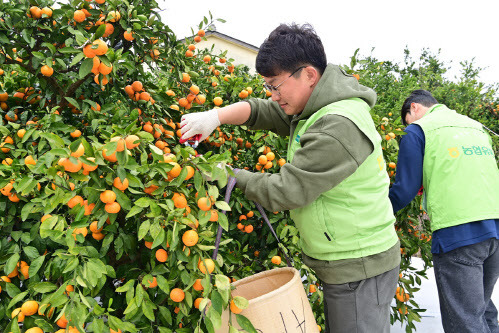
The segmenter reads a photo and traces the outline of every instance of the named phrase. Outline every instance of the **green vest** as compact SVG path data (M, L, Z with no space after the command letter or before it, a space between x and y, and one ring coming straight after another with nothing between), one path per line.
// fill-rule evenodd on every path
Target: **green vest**
M306 206L290 211L291 216L300 232L300 239L302 250L307 256L320 260L335 260L364 257L382 252L387 250L397 243L398 239L394 227L395 220L392 207L388 197L389 181L381 147L381 138L376 130L369 112L370 108L365 102L358 98L353 98L330 104L316 112L310 118L299 121L290 141L288 149L288 161L292 161L295 151L300 148L299 137L321 117L328 114L334 114L343 116L351 120L373 143L374 151L359 167L354 173L332 189L322 194L313 202Z
M425 149L423 167L424 207L430 216L432 231L475 221L499 218L499 172L492 147L490 138L480 123L449 109L445 105L437 104L428 110L422 118L413 123L421 127L425 135Z

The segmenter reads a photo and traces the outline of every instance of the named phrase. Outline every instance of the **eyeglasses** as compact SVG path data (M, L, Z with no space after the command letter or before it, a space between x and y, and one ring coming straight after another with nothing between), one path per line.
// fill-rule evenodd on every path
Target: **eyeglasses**
M295 74L300 70L308 66L301 66L294 71L285 79L279 84L276 86L264 83L266 84L262 85L268 90L279 95L280 95L280 93L278 89L283 83Z

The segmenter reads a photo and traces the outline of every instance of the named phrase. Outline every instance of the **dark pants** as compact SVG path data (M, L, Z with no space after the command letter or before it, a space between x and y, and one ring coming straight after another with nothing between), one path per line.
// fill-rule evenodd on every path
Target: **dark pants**
M391 302L395 294L397 283L399 276L399 265L397 267L389 271L374 277L359 281L342 284L327 284L323 283L324 297L324 310L326 318L326 333L338 333L342 332L349 333L389 333L390 329L390 318Z
M499 275L499 239L492 238L476 244L461 247L443 254L433 254L434 269L438 291L443 328L445 332L458 333L462 332L477 333L499 333L498 320L498 312L491 299L492 292Z

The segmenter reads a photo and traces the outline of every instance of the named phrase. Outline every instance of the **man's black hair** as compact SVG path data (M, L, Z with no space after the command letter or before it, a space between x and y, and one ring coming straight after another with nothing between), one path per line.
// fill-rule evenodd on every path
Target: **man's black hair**
M432 95L429 91L423 90L414 90L408 98L404 102L401 109L401 118L404 125L407 126L405 118L408 113L410 113L410 108L412 103L418 103L426 107L430 107L439 103Z
M270 34L260 47L256 60L256 71L263 76L268 77L279 75L280 72L292 72L301 66L310 65L316 68L322 76L327 64L326 56L322 42L310 24L298 25L294 23L289 25L285 24L280 25L274 30Z

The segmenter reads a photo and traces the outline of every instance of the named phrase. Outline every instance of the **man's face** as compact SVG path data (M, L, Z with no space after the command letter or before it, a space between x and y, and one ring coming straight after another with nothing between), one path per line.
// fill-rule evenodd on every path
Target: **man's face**
M307 77L306 71L307 67L300 68L293 76L291 72L284 72L272 77L264 77L265 82L277 89L271 89L272 95L272 100L278 103L279 105L287 115L296 115L302 112L313 90L313 86L310 85L310 81Z

